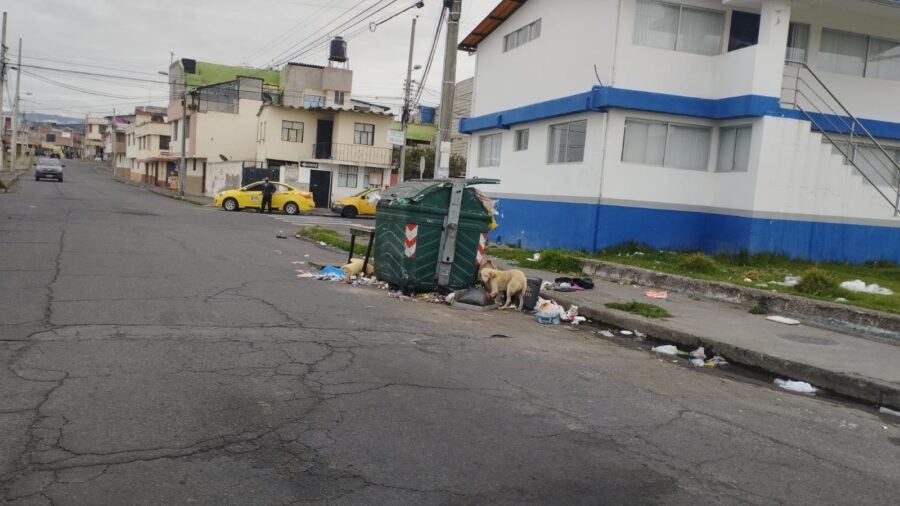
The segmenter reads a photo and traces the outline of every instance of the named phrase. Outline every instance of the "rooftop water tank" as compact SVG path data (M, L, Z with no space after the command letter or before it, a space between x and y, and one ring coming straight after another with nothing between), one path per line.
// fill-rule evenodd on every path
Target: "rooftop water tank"
M329 60L336 62L344 62L348 61L347 50L347 43L342 37L336 36L331 40L330 47Z
M419 106L420 115L422 124L429 124L429 125L434 123L436 108L427 106Z

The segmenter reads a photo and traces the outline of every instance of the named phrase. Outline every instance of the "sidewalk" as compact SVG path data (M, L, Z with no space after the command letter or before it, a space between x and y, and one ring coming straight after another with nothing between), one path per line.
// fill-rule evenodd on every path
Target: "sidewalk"
M0 180L3 184L0 188L5 188L5 190L0 189L0 192L9 191L11 187L18 179L31 170L31 166L29 164L29 168L25 170L21 170L14 172L7 170L0 171Z
M766 320L766 315L750 315L747 308L670 292L667 300L651 299L642 294L646 288L595 280L595 289L578 292L543 291L541 297L554 299L564 306L579 305L579 313L595 321L645 333L657 339L670 341L686 348L704 346L708 353L721 354L730 361L759 368L782 377L801 380L836 393L896 409L900 405L900 345L857 337L806 325L790 326ZM656 304L668 310L674 317L663 319L651 319L604 307L607 302L627 302L632 300ZM529 275L552 281L561 275L517 266ZM507 266L503 260L493 259L499 265Z
M131 186L145 189L152 193L162 196L178 200L182 200L196 205L205 206L212 206L214 199L203 195L187 194L180 198L177 191L169 188L145 184L113 177L114 181Z

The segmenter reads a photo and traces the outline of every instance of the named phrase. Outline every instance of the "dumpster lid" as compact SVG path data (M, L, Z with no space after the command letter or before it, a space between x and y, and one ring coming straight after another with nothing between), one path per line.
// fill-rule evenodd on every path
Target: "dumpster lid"
M431 188L445 187L451 185L455 182L459 182L460 178L447 178L445 179L418 179L410 180L400 183L388 188L382 192L382 200L414 199L418 196L424 196L425 191ZM479 178L472 178L463 180L467 187L480 184L497 184L501 181L497 179Z

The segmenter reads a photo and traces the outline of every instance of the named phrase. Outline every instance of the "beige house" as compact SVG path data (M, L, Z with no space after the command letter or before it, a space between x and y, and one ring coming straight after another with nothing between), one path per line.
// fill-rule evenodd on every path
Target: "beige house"
M129 177L132 181L149 183L160 186L172 186L175 166L169 152L171 127L166 123L166 108L146 106L135 108L135 121L126 128L126 159L125 164L129 170Z
M109 126L109 122L108 118L101 116L88 116L85 118L84 135L82 143L83 157L91 159L98 157L103 158L105 147L105 134Z
M268 167L281 167L280 179L284 182L311 191L318 207L330 207L331 203L370 187L382 187L388 182L392 165L392 147L388 142L388 133L393 123L393 114L380 110L375 110L356 103L345 108L329 107L303 107L264 105L258 114L257 146L256 159L266 161Z

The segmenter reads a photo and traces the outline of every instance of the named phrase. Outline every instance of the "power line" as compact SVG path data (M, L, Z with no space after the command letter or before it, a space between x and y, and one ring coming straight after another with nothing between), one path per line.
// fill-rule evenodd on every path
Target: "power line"
M324 13L329 8L335 8L338 6L330 6L326 3L319 6L319 9L290 28L274 39L263 45L263 47L259 48L244 60L249 63L255 58L262 55L266 51L287 38L297 28L304 24L312 25L313 21L321 17L320 14Z
M22 64L21 67L67 73L82 75L98 76L131 81L145 82L168 85L169 81L164 81L145 79L126 76L121 76L110 74L104 74L82 71L52 67L29 65Z
M425 83L432 67L439 39L445 20L447 9L443 7L441 14L438 19L437 26L435 30L435 34L424 71L420 81L420 85L415 98L411 104L412 108L416 107L420 102L422 95L422 91L425 87Z
M70 90L91 95L122 99L139 99L144 97L129 97L97 92L96 91L74 86L66 83L62 83L38 74L22 70L23 74L27 75L50 84Z
M102 69L141 75L158 75L154 73L132 70L121 67L115 67L82 63L75 62L56 58L50 58L31 56L26 56L24 53L22 56L24 60L35 60L59 63L79 67ZM10 56L15 56L11 54Z
M342 13L330 21L324 24L318 29L314 31L287 49L281 52L270 60L270 66L275 67L278 65L273 63L274 62L299 46L304 42L308 40L326 28L333 23L337 21L351 10L356 8L366 2L368 0L360 0L349 9L343 13ZM375 4L376 5L383 0L377 0ZM286 59L290 61L290 58Z

